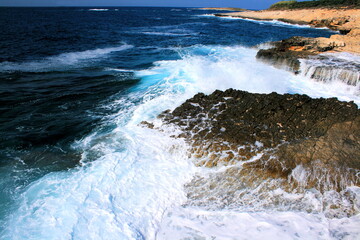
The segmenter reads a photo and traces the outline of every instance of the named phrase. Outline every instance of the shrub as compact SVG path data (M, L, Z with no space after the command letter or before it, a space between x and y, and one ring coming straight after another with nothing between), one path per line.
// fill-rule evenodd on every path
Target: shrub
M297 1L295 0L291 0L289 1L280 1L276 3L271 5L270 8L271 9L280 9L289 8L291 4L292 5L297 3Z
M292 9L316 8L319 8L326 7L324 8L339 7L360 8L360 0L314 0L312 1L305 1L301 2L293 1L281 1L271 5L269 9L273 10Z

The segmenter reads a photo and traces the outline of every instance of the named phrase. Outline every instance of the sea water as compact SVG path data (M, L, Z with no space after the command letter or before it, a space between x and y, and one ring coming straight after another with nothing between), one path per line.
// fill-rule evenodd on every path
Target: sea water
M208 170L195 166L188 156L189 147L183 140L170 137L178 129L164 128L160 131L140 126L141 121L151 121L159 127L162 123L155 117L164 110L173 109L198 92L211 93L217 89L235 88L256 93L298 93L316 97L335 97L360 104L359 85L346 85L343 81L315 81L305 74L296 75L256 61L257 45L294 36L327 37L334 33L325 29L316 29L273 22L262 22L210 17L213 12L186 8L0 8L0 132L0 239L347 239L359 238L360 216L330 219L320 212L315 214L299 211L260 210L255 212L242 209L203 208L190 205L183 186L195 176L207 176ZM357 58L346 54L347 61ZM359 188L352 187L353 192L359 194Z

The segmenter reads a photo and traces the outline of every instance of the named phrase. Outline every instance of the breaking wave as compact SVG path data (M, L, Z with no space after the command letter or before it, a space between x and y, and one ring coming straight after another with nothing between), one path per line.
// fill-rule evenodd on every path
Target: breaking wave
M89 9L89 11L109 11L109 9Z
M132 45L123 44L123 45L116 47L102 48L77 52L73 52L65 53L55 56L48 57L42 60L35 61L29 62L18 63L12 62L4 62L0 63L0 72L11 71L34 72L44 72L58 70L62 68L74 66L75 64L84 63L88 61L95 60L102 58L111 53L116 52L123 51L129 49L133 47Z
M243 239L250 237L256 239L272 238L293 239L325 239L346 236L358 237L360 233L356 226L360 223L359 215L345 219L327 219L321 211L317 214L293 211L275 212L270 211L248 212L239 209L209 209L193 206L187 197L184 187L195 175L206 178L211 175L207 169L195 168L188 156L189 146L181 139L171 138L177 128L163 128L164 132L139 126L140 121L151 120L158 126L162 125L161 120L156 120L156 116L166 109L173 109L198 92L210 93L217 89L223 90L233 88L258 93L269 93L275 91L279 93L304 93L314 97L337 97L344 100L353 100L359 105L360 97L347 89L337 88L329 90L327 83L315 82L303 76L297 76L256 61L256 50L237 46L228 47L199 45L193 47L176 49L182 57L178 60L158 61L151 68L133 72L140 80L139 85L133 87L128 95L116 98L108 107L118 111L107 119L107 124L114 128L98 128L91 134L75 143L73 147L83 152L80 167L67 171L53 172L32 183L18 198L11 214L9 214L3 236L7 239L60 239L192 239L200 238ZM58 64L68 62L76 63L82 60L102 56L115 51L122 51L132 46L126 45L119 47L64 54L46 60L46 63ZM124 72L129 70L112 68L108 70ZM35 67L45 69L43 61ZM310 193L308 201L317 201Z

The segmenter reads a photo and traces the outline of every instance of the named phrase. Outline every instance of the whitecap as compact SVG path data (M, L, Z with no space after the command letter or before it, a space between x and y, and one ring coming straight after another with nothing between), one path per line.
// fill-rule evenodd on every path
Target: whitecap
M112 68L107 68L104 70L108 71L123 72L133 72L135 71L130 69L126 69Z
M213 14L203 14L199 15L194 15L197 17L207 17L205 18L212 17L217 17Z
M164 32L138 32L141 34L150 35L165 36L186 36L197 35L194 33L180 33Z
M304 24L297 24L287 23L282 21L276 20L256 20L248 18L228 16L223 16L219 17L214 14L205 14L201 15L197 15L200 17L214 17L218 18L222 20L226 20L237 21L235 20L246 21L256 23L262 25L266 24L276 26L282 27L299 28L306 28L315 29L313 26ZM336 33L339 31L337 31L331 30L325 27L316 28L317 29L321 29Z
M58 70L65 67L77 66L76 64L90 60L93 60L104 57L109 54L113 52L117 52L122 51L129 49L133 47L132 45L123 44L123 45L116 47L102 48L77 52L62 53L62 54L55 56L48 57L42 60L27 62L18 63L14 62L4 62L0 63L0 72L9 71L37 72L45 72L49 71Z
M89 9L89 11L109 11L109 9Z
M201 45L189 48L178 48L177 51L183 56L181 60L171 61L162 61L155 63L156 66L150 70L136 72L139 77L149 77L159 75L165 78L169 81L190 81L191 85L185 88L193 88L194 94L197 92L211 93L217 89L224 90L231 88L243 90L256 93L270 93L274 91L280 93L295 93L306 94L314 98L325 97L336 97L343 101L353 101L360 107L360 102L359 89L354 86L350 86L344 83L338 82L327 83L323 82L317 82L305 76L293 74L284 70L280 70L269 65L256 60L257 49L251 49L240 46L227 47L219 46L203 46Z

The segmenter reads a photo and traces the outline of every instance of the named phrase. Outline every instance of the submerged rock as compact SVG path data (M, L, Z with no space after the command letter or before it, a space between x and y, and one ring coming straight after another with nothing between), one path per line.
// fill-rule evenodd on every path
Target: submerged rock
M283 206L284 200L269 192L279 189L289 193L303 193L308 189L314 189L321 195L332 191L340 195L343 200L337 200L338 205L325 204L333 216L351 215L357 211L357 207L354 203L354 195L347 193L349 186L360 186L360 110L353 102L341 102L334 98L326 99L312 99L306 95L290 94L281 95L276 93L266 94L256 94L230 89L225 91L216 90L213 94L207 95L199 93L171 112L167 111L160 115L164 123L179 126L183 132L176 137L184 137L192 147L190 154L198 166L212 167L227 166L225 170L209 179L194 179L190 185L188 197L198 205L204 204L204 191L207 191L207 202L210 198L219 205L230 206L235 203L248 204L260 197L271 199L272 205ZM297 205L289 208L296 209L301 205Z

